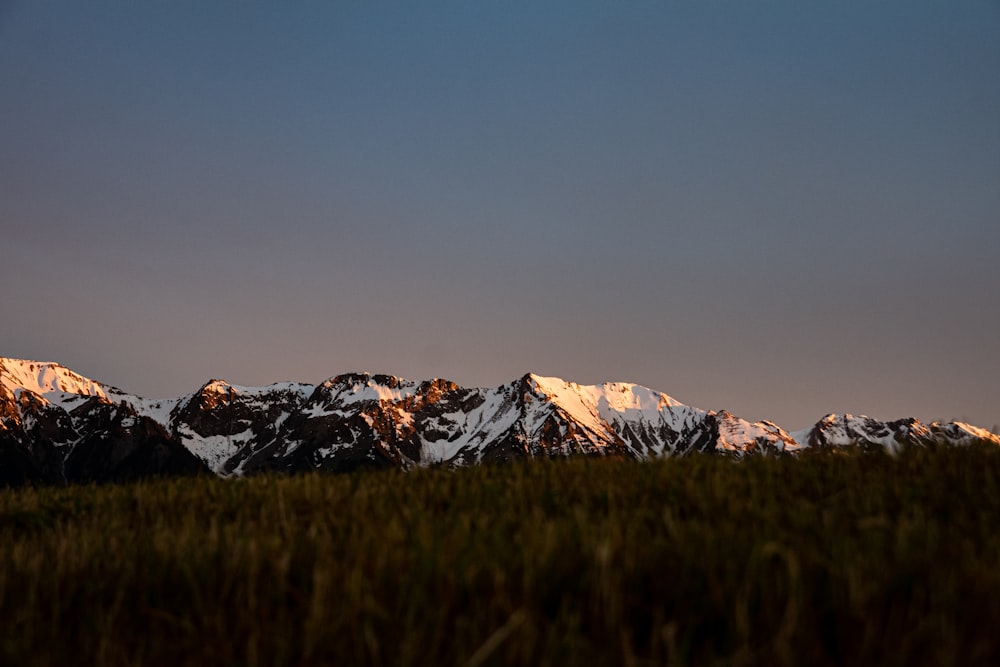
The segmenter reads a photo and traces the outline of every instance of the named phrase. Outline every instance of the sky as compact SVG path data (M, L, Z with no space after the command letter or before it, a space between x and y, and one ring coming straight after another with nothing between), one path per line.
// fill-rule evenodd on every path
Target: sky
M1000 419L1000 2L721 2L143 2L0 2L0 356L56 361L90 377L150 398L188 394L212 377L250 386L286 380L318 382L337 373L365 370L416 379L443 377L468 386L495 386L532 372L587 384L624 380L660 390L688 404L801 429L833 411L881 418L961 419L990 428Z

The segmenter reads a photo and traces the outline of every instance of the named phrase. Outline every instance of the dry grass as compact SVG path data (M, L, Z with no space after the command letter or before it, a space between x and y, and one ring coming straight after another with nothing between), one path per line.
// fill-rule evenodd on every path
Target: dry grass
M280 478L164 480L121 486L28 489L0 491L0 663L7 665L334 665L747 665L1000 665L1000 450L994 448L908 450L895 458L879 454L817 455L793 459L757 458L738 463L706 456L647 463L583 460L461 470Z

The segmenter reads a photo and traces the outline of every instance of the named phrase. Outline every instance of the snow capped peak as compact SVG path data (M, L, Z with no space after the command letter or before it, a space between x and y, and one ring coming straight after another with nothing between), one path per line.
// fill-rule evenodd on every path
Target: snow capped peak
M752 451L756 449L762 449L769 444L779 451L789 452L798 450L801 446L794 438L772 422L766 420L752 423L734 415L726 410L720 410L715 416L718 422L718 431L719 435L717 448L726 451Z
M335 405L343 405L367 401L398 401L413 395L418 389L417 383L390 375L363 373L354 372L335 376L322 383L320 387L324 392L333 396Z
M8 357L0 357L0 372L4 371L13 372L18 368L29 367L52 367L66 368L57 362L23 359Z
M50 403L62 404L67 398L77 396L95 396L107 399L108 389L117 394L122 393L111 387L106 388L99 383L84 377L66 368L58 363L6 358L0 358L0 381L7 390L15 394L20 390L26 390L43 397Z
M199 389L199 393L230 393L235 392L235 387L224 380L218 379L211 379Z
M202 395L206 394L228 396L258 396L278 392L293 392L305 396L312 392L314 385L295 382L283 382L260 386L251 386L235 385L220 379L212 379L201 387L196 394Z
M643 413L658 413L662 409L674 407L685 407L682 403L663 393L652 390L637 384L618 382L607 382L601 385L582 385L554 377L547 377L529 373L524 378L536 394L562 406L586 406L586 412L596 412L603 415L617 414L638 416Z
M609 408L619 412L625 412L629 410L660 410L665 408L683 406L683 404L664 393L655 391L636 384L626 383L608 382L603 385L604 392Z
M996 437L996 435L985 429L963 422L951 422L946 425L953 426L956 430L966 432L975 437L982 438ZM939 422L932 422L931 427L939 427L944 426Z
M398 377L393 375L383 374L374 374L366 371L364 372L352 372L337 375L327 380L323 384L329 386L346 386L359 387L363 386L368 387L382 386L391 389L395 389L402 386L415 386L415 383Z
M523 378L526 384L539 393L551 396L567 390L576 385L565 381L560 378L543 376L528 372Z
M927 428L933 436L952 442L963 444L976 440L992 442L1000 445L1000 435L964 422L951 422L947 423L933 422Z
M662 451L665 445L659 434L689 428L692 422L704 418L706 412L687 407L667 395L632 383L608 382L601 385L582 385L555 377L548 377L530 373L520 380L526 391L525 400L528 404L535 398L552 407L540 412L536 409L534 421L541 421L553 410L564 419L574 423L594 441L615 441L625 437L637 437L638 433L646 434L641 446L651 451Z
M800 444L807 446L826 446L877 445L894 452L902 443L926 443L941 440L955 444L965 444L975 441L993 442L1000 445L1000 437L985 430L958 422L943 423L936 422L926 425L914 418L905 418L892 421L883 421L864 416L830 414L826 416L813 427L792 434Z

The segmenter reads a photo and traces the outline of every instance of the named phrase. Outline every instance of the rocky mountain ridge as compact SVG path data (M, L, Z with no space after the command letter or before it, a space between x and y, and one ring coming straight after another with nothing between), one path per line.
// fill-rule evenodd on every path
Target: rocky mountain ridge
M811 447L866 446L894 449L904 442L964 444L978 439L1000 444L1000 437L961 422L923 424L913 418L887 422L848 415L828 415L811 428L791 434L769 421L751 423L725 411L707 411L685 405L665 394L626 382L587 386L531 374L494 388L466 388L440 378L417 383L392 376L352 373L335 376L317 385L289 382L260 387L244 387L213 379L191 394L164 400L146 399L84 377L56 363L0 358L0 485L128 480L153 475L215 474L225 476L272 472L296 473L312 470L347 471L368 468L409 468L434 465L459 466L532 458L576 455L611 456L642 459L702 452L741 456L753 453L795 453Z

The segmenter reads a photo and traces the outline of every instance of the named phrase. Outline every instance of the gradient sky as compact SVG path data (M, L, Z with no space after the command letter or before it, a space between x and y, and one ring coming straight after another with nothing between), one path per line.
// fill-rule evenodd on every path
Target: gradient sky
M1000 423L1000 2L938 2L295 2L0 2L0 355L58 361L90 377L151 397L186 394L213 376L249 386L289 379L316 382L336 373L363 369L418 379L440 376L468 385L496 385L531 371L584 383L632 380L691 404L800 429L830 412Z

